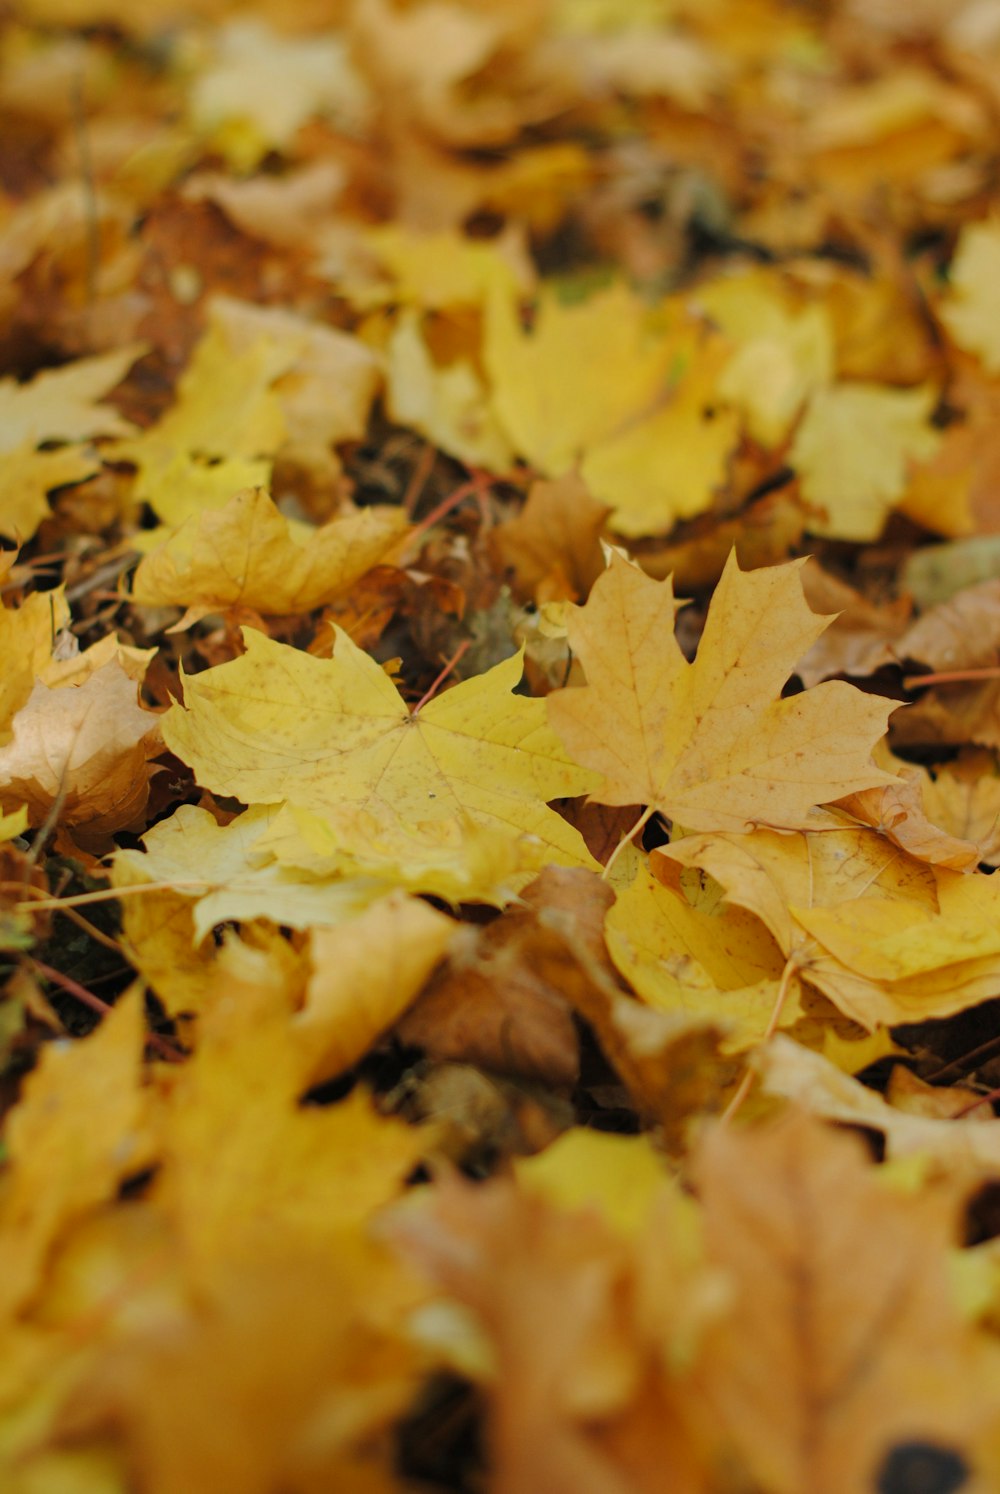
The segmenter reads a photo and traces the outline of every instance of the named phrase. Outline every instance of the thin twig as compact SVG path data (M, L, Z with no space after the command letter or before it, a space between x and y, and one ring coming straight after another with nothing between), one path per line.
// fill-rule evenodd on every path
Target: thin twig
M73 908L64 905L58 910L96 942L113 952L124 958L124 953L119 943L94 925Z
M421 708L433 698L440 686L456 666L470 646L471 640L464 640L444 666L424 694L412 709L411 715L415 716L420 712Z
M908 690L919 688L956 683L979 682L1000 678L1000 665L988 667L905 676L903 682L904 688Z
M28 961L45 979L58 985L65 991L90 1009L106 1017L114 1008L71 977L33 956L28 956ZM148 1045L156 1050L162 1058L172 1062L183 1061L185 1054L168 1039L155 1032L147 1032Z
M437 452L432 443L426 441L411 473L402 504L406 516L412 518L414 512L435 464Z

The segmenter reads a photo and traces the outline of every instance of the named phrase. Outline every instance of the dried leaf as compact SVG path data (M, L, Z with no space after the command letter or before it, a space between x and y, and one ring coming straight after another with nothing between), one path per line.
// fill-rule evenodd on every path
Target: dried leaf
M714 597L695 663L689 666L671 633L675 606L669 582L655 583L615 556L584 608L570 610L569 639L587 674L587 687L553 692L547 700L550 719L577 760L605 776L593 798L609 804L645 803L692 829L743 830L754 823L800 829L814 822L812 807L886 780L870 761L871 748L882 733L891 707L839 683L822 685L799 697L777 698L796 661L825 626L805 604L795 565L743 574L731 558Z
M915 1440L961 1449L983 1423L989 1395L975 1392L978 1345L949 1291L944 1255L952 1233L953 1201L945 1194L920 1197L892 1192L877 1180L856 1139L838 1135L794 1112L770 1129L744 1135L719 1127L705 1138L697 1159L696 1184L703 1207L708 1258L728 1273L735 1293L732 1308L706 1362L705 1393L755 1479L773 1494L872 1488L893 1445Z

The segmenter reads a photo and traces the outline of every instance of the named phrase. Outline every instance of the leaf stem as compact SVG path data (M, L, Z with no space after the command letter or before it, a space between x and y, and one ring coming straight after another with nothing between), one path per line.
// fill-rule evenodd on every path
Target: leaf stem
M15 911L26 911L59 910L119 899L127 896L164 891L181 891L216 888L219 884L215 881L191 879L140 883L118 888L109 888L63 898L42 896L39 888L39 897L13 904ZM0 882L0 890L14 888L22 892L30 890L31 884Z
M777 1030L790 987L792 976L797 968L797 960L793 954L785 962L774 1004L764 1033L759 1046L766 1044L774 1035ZM755 1077L751 1069L747 1067L736 1091L721 1118L723 1125L731 1122L741 1108L749 1093Z
M615 862L625 848L644 827L656 811L656 805L650 805L643 812L632 827L617 845L605 865L601 875L603 880L607 880Z

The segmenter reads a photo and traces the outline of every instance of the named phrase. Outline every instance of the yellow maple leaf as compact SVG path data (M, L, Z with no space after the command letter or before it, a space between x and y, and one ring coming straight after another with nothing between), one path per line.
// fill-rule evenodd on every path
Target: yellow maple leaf
M993 1174L1000 1165L1000 1122L973 1110L966 1118L949 1118L908 1112L891 1105L881 1094L841 1070L829 1057L809 1050L780 1033L755 1056L754 1064L766 1093L782 1096L818 1116L850 1126L873 1130L885 1137L887 1158L896 1159L918 1154L924 1159L931 1157L956 1174L980 1167ZM955 1099L956 1091L942 1087L933 1093Z
M691 319L681 304L669 303L655 312L620 284L576 304L564 304L550 291L542 295L531 333L522 332L509 297L495 291L488 301L484 358L492 383L495 410L514 447L544 474L555 478L579 466L593 496L613 508L612 524L624 534L641 536L667 529L679 517L688 517L709 508L737 438L736 411L716 408L716 382L730 346Z
M663 1156L657 1151L648 1135L616 1135L575 1126L566 1131L541 1154L516 1161L515 1173L518 1183L527 1193L540 1195L553 1205L568 1211L578 1211L590 1205L596 1206L607 1221L624 1234L635 1235L647 1219L655 1196L668 1184Z
M984 847L971 839L958 837L937 823L931 809L947 796L948 788L954 781L942 775L942 791L938 795L936 779L926 768L897 759L884 743L879 743L874 754L877 764L896 775L893 783L844 797L836 806L862 822L871 825L916 859L962 871L972 870L982 858Z
M744 835L715 834L687 836L653 853L708 872L722 885L726 898L758 916L805 979L864 1029L947 1016L994 995L1000 967L1000 944L996 931L998 893L992 890L992 879L956 872L917 861L868 828L847 826L791 838L760 829Z
M0 534L24 542L31 538L49 511L47 491L64 483L77 482L97 471L99 460L76 444L59 451L37 451L44 441L79 443L95 436L127 436L134 427L112 407L99 403L121 380L130 366L145 350L138 344L114 352L80 359L61 368L40 373L23 385L10 378L0 379L0 480L3 484L3 497L0 501Z
M513 452L490 406L482 381L470 358L460 358L441 367L435 363L423 337L417 313L407 308L400 316L387 345L387 403L392 418L428 437L435 445L467 464L501 472L513 464Z
M0 1210L0 1232L5 1264L0 1290L0 1314L4 1317L31 1296L45 1270L47 1255L62 1230L96 1206L114 1197L121 1179L149 1162L148 1138L143 1130L144 1102L140 1084L145 1012L138 987L127 993L93 1034L74 1044L50 1044L42 1051L38 1065L27 1080L21 1100L8 1118L5 1135L9 1171Z
M134 885L136 879L166 885L192 902L194 944L199 945L213 927L227 921L248 922L262 917L298 929L334 924L352 917L385 891L385 884L372 878L307 875L277 863L266 851L257 853L257 844L275 815L270 808L254 808L221 826L209 811L194 805L181 805L170 817L153 826L142 838L146 851L124 850L115 854L115 885Z
M416 1129L378 1114L368 1096L359 1090L333 1107L304 1107L298 1103L304 1087L302 1051L293 1033L283 994L263 986L249 988L234 982L220 986L198 1019L198 1049L165 1094L156 1127L162 1165L154 1196L175 1225L195 1268L212 1276L246 1246L266 1243L270 1235L321 1248L366 1223L374 1210L396 1196L426 1142Z
M232 356L241 357L262 342L271 346L274 357L285 365L275 376L274 390L280 404L286 428L285 446L297 459L312 464L320 463L323 449L364 436L372 402L382 379L378 355L358 338L331 326L277 307L258 305L217 294L210 304L210 328L218 328Z
M722 902L718 884L689 876L668 889L641 864L627 887L620 888L604 922L607 947L616 968L647 1004L661 1011L684 1012L715 1019L726 1034L729 1051L739 1050L759 1040L766 1030L778 996L783 960L772 936L757 918L737 905ZM794 992L782 995L781 1024L790 1027L802 1013Z
M949 293L938 306L939 313L954 340L960 347L978 355L985 369L992 374L1000 373L1000 289L1000 220L993 218L987 222L967 224L962 230L949 272Z
M375 354L355 337L276 308L260 307L219 294L210 302L208 327L177 384L174 402L159 421L136 437L115 445L114 455L137 466L136 497L151 503L164 521L177 524L195 512L202 497L214 503L230 496L236 488L266 482L270 467L260 461L282 451L312 467L330 469L332 444L363 435L369 409L381 376ZM220 473L210 469L221 457Z
M572 763L545 721L545 703L510 695L521 674L521 658L514 656L481 675L461 683L412 714L385 672L338 628L333 659L317 659L245 628L245 656L185 680L185 706L174 705L164 718L165 740L207 787L250 804L292 803L316 811L350 805L369 810L381 820L419 823L463 816L527 841L539 859L574 865L594 865L577 831L546 805L547 800L583 793L594 784L594 775Z
M846 907L791 907L798 922L846 967L870 978L894 983L917 981L920 977L941 978L948 967L964 967L956 975L953 1011L970 1004L968 989L960 994L960 975L974 973L988 978L989 970L1000 971L1000 893L991 877L967 876L944 867L933 867L936 895L936 907L861 896Z
M676 521L707 511L725 478L728 462L739 438L739 412L721 403L721 378L729 353L728 344L694 327L683 327L670 338L673 374L653 407L619 431L585 451L579 468L593 496L613 508L609 522L621 535L642 536L668 531Z
M314 929L309 948L310 971L303 1005L292 1020L292 1033L300 1055L304 1084L312 1086L338 1075L360 1059L383 1032L390 1028L415 998L446 951L457 925L425 902L397 891L379 900L349 924L337 929Z
M936 402L936 393L929 387L901 390L861 382L835 385L816 391L793 440L789 458L800 476L803 496L820 511L810 519L811 532L847 540L870 541L880 536L888 514L905 497L908 463L927 460L935 454L941 438L927 422Z
M70 614L62 586L50 592L30 594L17 609L0 605L0 741L0 745L10 741L12 719L27 701L42 670L52 662L54 643L69 622Z
M350 298L359 306L372 306L384 302L405 303L426 310L482 305L495 283L509 293L523 293L532 287L532 264L521 243L509 233L495 243L476 241L453 230L422 234L396 222L369 229L363 240L392 281L386 286L347 287Z
M249 172L269 149L289 147L301 125L313 117L327 117L353 128L367 116L372 104L366 81L353 65L345 40L333 34L301 38L281 35L257 19L242 19L217 27L212 37L213 58L192 86L188 100L193 128L211 139L238 172Z
M143 498L162 522L151 530L138 530L131 537L131 547L146 555L162 545L176 529L205 510L221 508L237 493L248 488L269 488L272 469L271 460L236 456L205 462L185 451L178 451L173 457L165 458L162 465L151 465L144 468L141 486Z
M224 506L205 510L191 518L141 561L133 579L133 600L144 605L180 605L189 609L185 622L239 605L270 615L311 611L345 590L384 558L408 526L401 509L367 508L342 515L319 527L286 520L263 488L248 488L234 494Z
M59 801L63 821L96 838L131 824L145 805L148 789L147 760L160 749L159 716L139 706L137 684L115 656L79 683L53 689L39 680L13 720L10 740L0 751L0 794L6 802L27 803L32 823L41 824L54 802Z
M464 816L411 823L347 804L315 813L296 806L286 806L277 813L254 847L256 855L273 857L280 866L306 875L311 880L333 877L372 878L413 891L433 894L456 906L464 902L486 902L501 905L508 903L534 864L530 847L500 829L488 827Z
M83 1441L104 1443L111 1424L121 1451L90 1470L79 1459L36 1452L40 1439L10 1461L9 1493L120 1494L134 1474L163 1494L215 1494L222 1489L257 1494L280 1488L341 1491L345 1494L397 1494L401 1484L394 1471L392 1423L407 1414L427 1359L406 1333L409 1317L428 1294L411 1272L370 1245L359 1231L320 1249L298 1247L277 1229L271 1249L234 1249L211 1281L179 1282L163 1261L177 1251L175 1237L158 1212L145 1210L146 1235L133 1243L121 1228L102 1253L84 1241L74 1259L79 1276L113 1281L111 1290L76 1293L82 1305L68 1322L117 1321L89 1362L89 1376L72 1396L72 1426Z
M277 450L288 429L279 400L272 387L276 379L290 367L295 355L264 338L254 343L251 349L235 355L221 327L213 325L197 346L177 385L174 403L156 424L132 439L116 444L112 451L117 458L134 464L138 469L136 496L146 500L150 486L179 455L210 459L257 458Z
M649 408L664 384L671 364L671 351L652 328L647 307L623 285L617 284L579 304L563 304L551 290L542 294L531 333L522 332L511 298L495 290L488 302L484 356L497 414L515 447L544 474L555 478L574 466L584 450L617 433L627 421Z
M575 759L603 775L602 785L590 797L608 805L646 804L691 829L742 830L756 824L802 829L815 822L813 807L889 777L871 763L871 748L883 733L893 706L836 681L788 699L777 698L796 663L828 624L806 605L798 573L801 563L741 573L732 554L713 598L695 663L688 665L673 635L674 600L670 581L656 582L616 555L583 608L569 607L569 643L585 668L587 686L556 691L547 697L549 718Z
M788 307L781 282L770 272L758 270L709 282L697 288L697 301L738 348L718 379L718 396L734 404L744 415L750 435L765 445L779 445L803 404L812 391L832 378L834 370L834 338L830 313L824 305L810 305L797 312Z

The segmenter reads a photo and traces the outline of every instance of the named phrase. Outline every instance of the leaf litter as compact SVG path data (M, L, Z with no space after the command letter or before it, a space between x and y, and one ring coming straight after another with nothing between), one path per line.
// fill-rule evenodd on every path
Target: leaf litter
M0 19L0 968L0 1239L0 1485L14 1494L306 1494L394 1491L752 1494L987 1491L1000 1484L1000 945L993 873L1000 859L999 568L1000 233L993 200L1000 11L991 3L502 0L154 1L14 0Z

